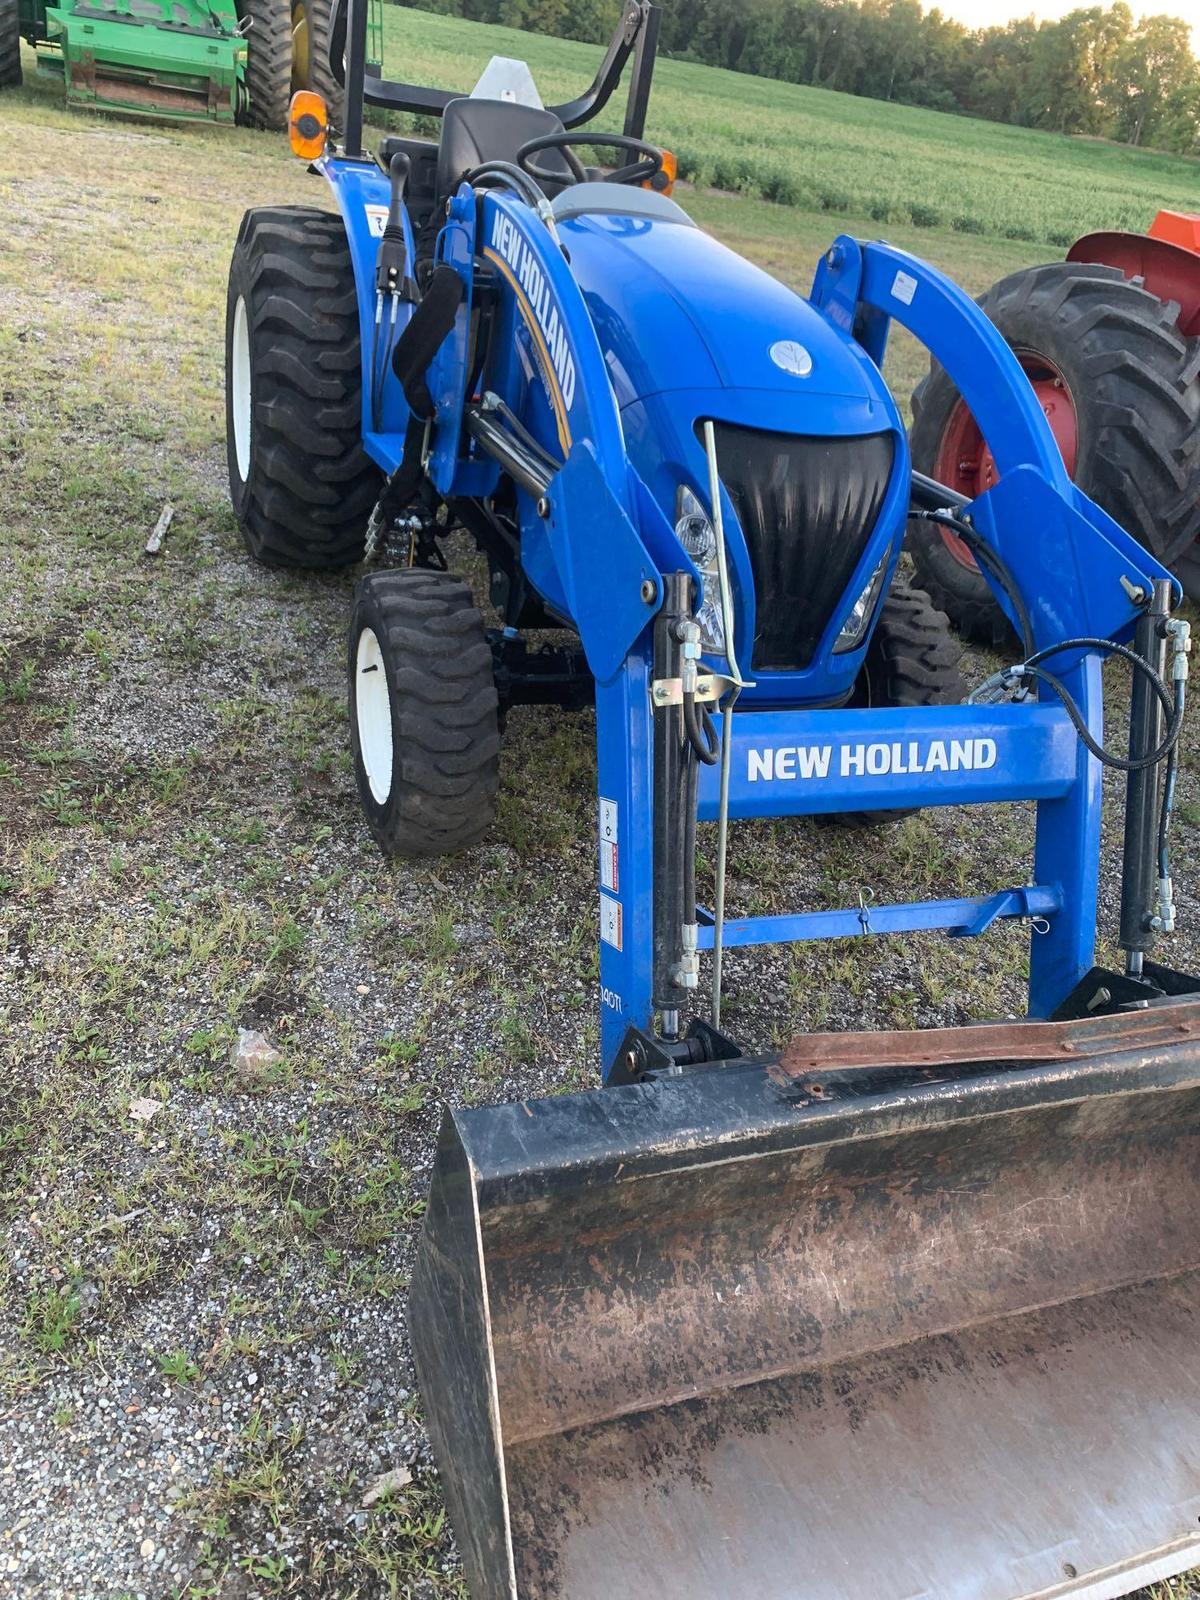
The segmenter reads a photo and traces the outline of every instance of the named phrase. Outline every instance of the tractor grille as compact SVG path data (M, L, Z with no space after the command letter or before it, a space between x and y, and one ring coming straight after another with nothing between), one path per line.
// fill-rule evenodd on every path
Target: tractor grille
M877 520L888 486L895 453L891 433L846 437L814 437L781 434L716 423L715 430L719 473L736 511L749 551L756 593L756 627L752 658L753 669L797 670L809 664L834 608L840 603Z

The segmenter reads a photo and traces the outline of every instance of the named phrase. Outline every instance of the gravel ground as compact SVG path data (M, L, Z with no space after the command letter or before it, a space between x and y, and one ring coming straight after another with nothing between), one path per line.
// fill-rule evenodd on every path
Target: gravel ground
M442 1106L580 1089L593 1084L597 1023L591 720L529 707L509 720L499 821L483 846L449 862L395 868L379 860L359 819L346 752L342 651L351 579L302 579L257 568L243 555L224 498L220 335L227 250L246 204L315 198L313 184L265 138L146 133L86 124L31 93L7 102L0 191L11 226L0 244L0 501L8 512L0 618L0 1186L6 1225L0 1277L0 1595L35 1600L461 1595L405 1341L404 1292ZM805 1027L940 1024L1020 1009L1025 941L1013 928L967 946L929 939L731 957L729 1025L758 1047ZM1017 882L1030 855L1028 811L912 817L869 840L790 823L740 829L730 871L734 910L835 904L870 886L881 899ZM1186 752L1176 853L1182 931L1168 954L1179 966L1200 965L1200 783L1193 730ZM159 559L140 550L166 499L178 509ZM1116 811L1109 814L1104 930L1114 927ZM262 1032L271 1048L241 1060L240 1030Z

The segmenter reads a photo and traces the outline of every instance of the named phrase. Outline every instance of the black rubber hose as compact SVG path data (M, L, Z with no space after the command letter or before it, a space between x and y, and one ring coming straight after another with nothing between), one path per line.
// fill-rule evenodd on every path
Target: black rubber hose
M1173 701L1164 681L1157 671L1133 650L1112 640L1096 637L1082 637L1062 641L1030 656L1022 666L1025 673L1047 683L1060 698L1085 746L1104 764L1119 771L1134 772L1156 765L1170 755L1177 745L1182 728L1183 715L1182 700L1179 696ZM1072 649L1103 651L1120 657L1147 676L1168 720L1167 732L1156 750L1143 757L1127 758L1113 755L1092 737L1074 700L1060 679L1040 664L1048 657Z
M483 184L493 185L506 184L517 192L525 202L535 209L548 203L547 198L539 185L528 173L514 163L495 160L486 162L464 174L464 180L474 187Z
M700 762L706 765L715 765L719 758L719 739L713 721L706 708L701 706L697 715L697 704L694 693L683 694L683 721L689 744Z
M991 572L1009 599L1017 616L1024 652L1027 658L1033 653L1035 643L1030 616L1019 588L1009 567L973 526L947 510L918 510L909 512L914 519L933 522L950 528L968 548L979 564Z
M1169 861L1169 834L1178 770L1178 740L1168 756L1160 814L1158 841L1159 876L1164 879L1170 876ZM1183 716L1186 696L1186 684L1181 681L1177 683L1176 703L1180 720Z

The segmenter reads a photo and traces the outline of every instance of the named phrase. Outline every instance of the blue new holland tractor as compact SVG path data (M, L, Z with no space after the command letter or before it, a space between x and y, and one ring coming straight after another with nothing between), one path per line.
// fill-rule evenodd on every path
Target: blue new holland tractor
M355 595L347 660L354 764L366 822L385 851L420 856L470 847L490 826L505 711L518 702L596 706L596 884L602 1089L445 1115L406 1319L453 1525L473 1596L1013 1600L1020 1596L1113 1596L1200 1562L1200 982L1150 957L1175 915L1168 848L1190 642L1176 584L1159 562L1074 485L1021 363L982 310L935 268L885 243L835 238L803 299L705 233L670 194L670 157L643 137L659 15L645 0L630 0L591 88L548 109L523 63L495 59L469 96L366 75L366 0L347 0L334 27L346 125L328 145L319 112L298 107L292 132L336 206L249 211L233 252L227 318L229 474L246 544L262 560L305 567L367 566ZM721 1026L721 954L730 947L928 931L978 937L1003 918L1029 927L1029 1018L921 1033L805 1035L763 1054ZM1031 802L1037 819L1032 874L971 897L748 917L725 915L726 835L741 818L819 815L877 822L916 807ZM994 483L972 499L913 470L902 418L881 371L893 322L917 335L955 384L995 459ZM1020 642L1017 659L966 698L943 618L897 575L912 522L948 528L968 546ZM1121 971L1094 965L1103 765L1125 774ZM1105 745L1101 665L1117 655L1131 671L1129 745ZM363 105L441 118L438 139L391 136L364 150ZM487 559L491 626L445 552L463 530ZM696 825L718 825L713 905L698 903ZM582 132L632 63L621 132Z

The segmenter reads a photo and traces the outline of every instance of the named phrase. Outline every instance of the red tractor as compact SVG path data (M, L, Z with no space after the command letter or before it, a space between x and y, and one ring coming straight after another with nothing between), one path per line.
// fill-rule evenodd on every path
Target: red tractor
M1161 210L1148 233L1096 232L1077 240L1064 262L1032 267L1002 279L979 302L1013 347L1042 403L1068 467L1083 490L1176 572L1193 601L1200 598L1200 216ZM914 467L970 498L994 482L995 466L985 439L945 371L935 364L913 394L911 439ZM924 522L911 524L910 542L919 582L968 637L983 643L1000 643L1007 624L971 554L953 533Z

